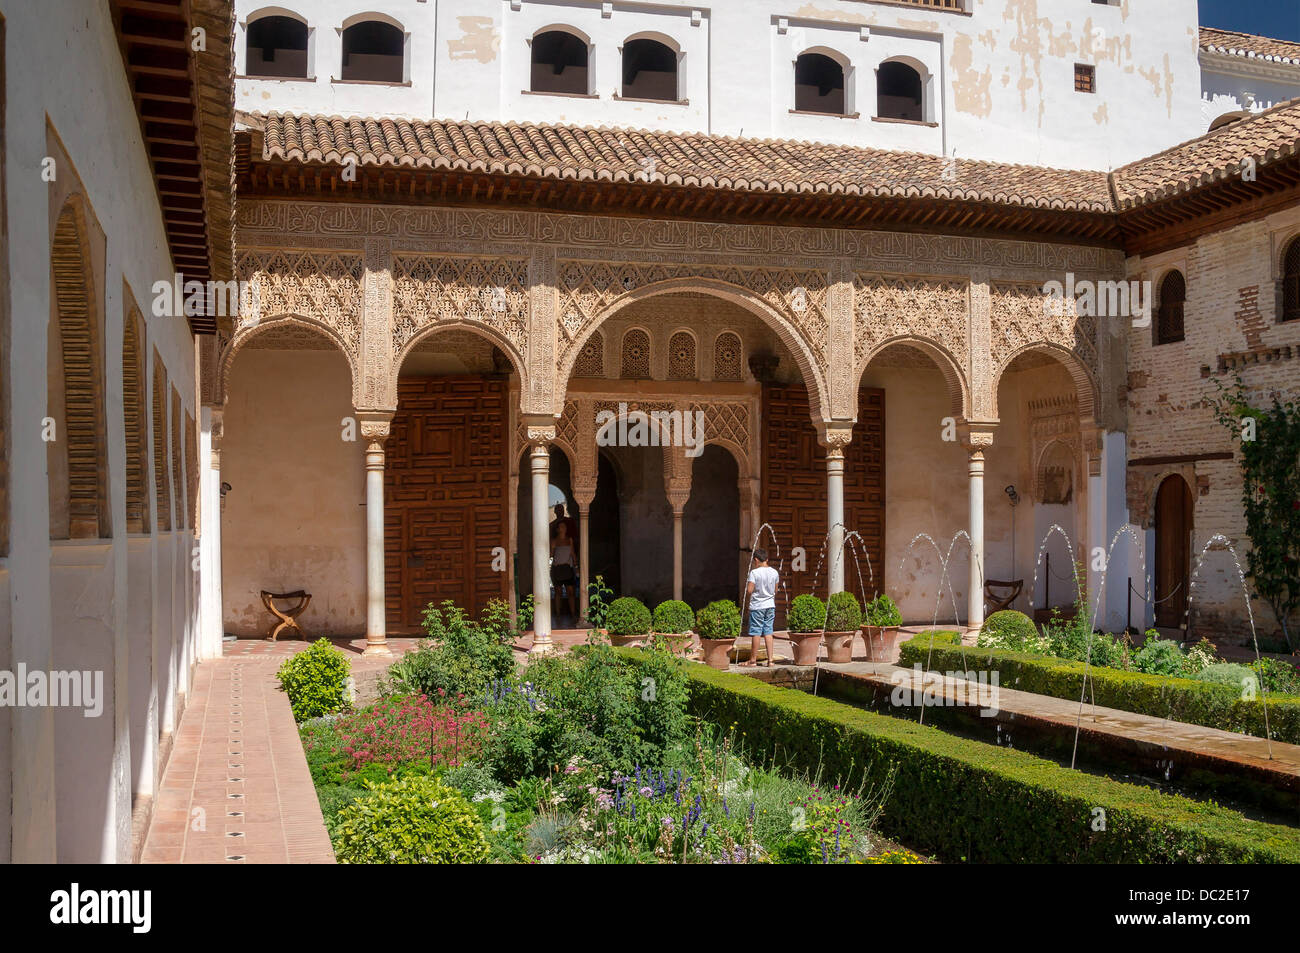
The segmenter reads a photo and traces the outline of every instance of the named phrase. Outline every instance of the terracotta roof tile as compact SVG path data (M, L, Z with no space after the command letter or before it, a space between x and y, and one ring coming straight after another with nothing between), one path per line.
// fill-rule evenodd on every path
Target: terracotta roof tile
M1199 33L1199 45L1202 50L1300 66L1300 43L1201 26Z
M1115 193L1120 209L1166 199L1211 183L1240 176L1246 159L1254 163L1255 170L1300 151L1300 98L1227 125L1165 151L1119 168L1112 173Z
M710 135L556 125L368 118L270 113L253 119L264 128L263 159L339 163L349 160L365 165L444 169L592 181L643 182L763 192L844 194L850 196L927 197L1052 209L1104 212L1113 210L1105 172L1051 169L810 142L746 139Z

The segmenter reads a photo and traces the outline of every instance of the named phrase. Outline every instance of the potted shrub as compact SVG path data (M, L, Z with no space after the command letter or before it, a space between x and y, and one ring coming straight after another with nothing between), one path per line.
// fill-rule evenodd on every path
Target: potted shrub
M867 649L869 660L893 664L899 660L901 637L899 628L902 623L901 614L893 600L886 594L881 593L867 603L862 630Z
M823 602L813 594L803 594L795 597L787 615L787 625L790 640L794 649L794 662L798 665L807 665L816 664L822 635L826 620L826 608Z
M608 631L611 643L616 646L632 645L644 640L650 629L651 619L649 609L640 600L633 597L620 597L609 604L605 617L605 627Z
M852 662L853 643L863 619L862 612L856 597L852 592L842 591L831 595L827 603L826 630L825 634L829 661L835 663Z
M730 663L729 653L741 631L741 621L739 609L732 600L719 600L709 604L700 610L695 619L695 627L703 649L705 663L716 669L727 671Z
M657 639L663 642L673 654L684 655L691 651L694 633L691 631L696 622L695 614L687 604L679 600L665 600L655 608L653 618L653 630Z

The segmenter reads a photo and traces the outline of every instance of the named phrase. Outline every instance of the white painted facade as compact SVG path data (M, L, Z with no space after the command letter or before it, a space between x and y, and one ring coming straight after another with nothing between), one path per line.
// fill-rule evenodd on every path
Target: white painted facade
M868 0L817 0L796 4L781 0L722 0L709 6L684 2L594 2L579 0L296 0L271 8L255 0L238 0L236 34L237 109L258 112L277 110L349 116L562 123L816 141L1056 167L1108 170L1202 133L1196 0L1107 4L1076 0L967 0L968 13ZM392 84L341 82L342 28L364 13L401 27L405 40L404 81ZM309 26L307 80L248 78L247 32L251 21L276 14L297 17ZM532 39L548 29L565 29L588 43L590 68L587 95L532 94L529 83ZM679 100L653 103L621 99L620 49L627 39L657 37L679 54ZM794 106L794 59L811 50L839 61L845 73L845 116L797 114ZM915 67L924 87L924 118L919 122L877 121L877 69L892 60ZM1095 67L1095 92L1075 91L1075 64Z
M1289 62L1239 54L1202 50L1200 56L1202 83L1201 115L1203 132L1215 124L1233 118L1244 118L1300 96L1300 60Z

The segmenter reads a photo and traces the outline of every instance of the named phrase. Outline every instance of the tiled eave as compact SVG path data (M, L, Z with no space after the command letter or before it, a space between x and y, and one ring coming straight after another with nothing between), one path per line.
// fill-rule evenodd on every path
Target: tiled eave
M232 173L234 102L233 79L233 7L230 0L109 0L115 27L152 171L174 267L188 280L230 280L233 268L233 202ZM189 318L195 333L215 333L216 319L203 314ZM203 29L205 50L192 50L193 30Z

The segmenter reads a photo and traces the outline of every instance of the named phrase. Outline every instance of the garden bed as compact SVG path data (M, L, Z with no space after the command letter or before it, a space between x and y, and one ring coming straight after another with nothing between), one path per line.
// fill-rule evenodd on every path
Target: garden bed
M717 724L729 724L770 746L774 757L801 769L839 776L849 784L881 783L886 772L892 772L892 793L879 824L882 832L949 861L1062 863L1083 862L1300 862L1300 830L1251 820L1234 811L1071 770L1029 754L956 737L938 729L860 710L842 703L760 683L748 677L694 666L689 670L691 711Z
M962 646L946 641L943 635L922 634L902 645L899 665L906 667L918 664L930 671L998 671L1001 686L1066 699L1078 699L1083 691L1085 671L1089 682L1088 700L1096 705L1265 738L1265 704L1272 739L1300 745L1300 696L1271 695L1244 701L1239 690L1229 686L1183 678L1132 672L1063 659L1007 650Z

